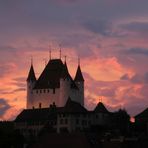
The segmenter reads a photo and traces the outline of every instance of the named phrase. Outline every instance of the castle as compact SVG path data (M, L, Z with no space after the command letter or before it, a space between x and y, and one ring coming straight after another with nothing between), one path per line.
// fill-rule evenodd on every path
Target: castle
M40 132L44 131L51 129L58 133L65 131L69 132L80 131L84 131L89 129L95 126L106 126L110 127L115 123L111 121L114 120L114 113L109 112L101 101L98 103L94 110L88 111L84 106L84 79L81 70L80 66L80 62L79 62L74 80L69 73L66 61L66 58L64 64L61 59L50 59L48 63L37 80L35 74L32 62L31 65L27 80L27 108L22 111L15 119L15 129L19 130L25 137L29 137L29 135L33 135L37 136Z
M79 62L74 80L71 76L68 70L68 69L66 61L66 58L64 64L61 59L62 58L58 59L50 59L48 63L45 67L45 68L37 80L36 78L32 62L31 61L31 65L27 80L27 109L38 108L48 108L51 104L55 103L57 107L61 107L65 105L68 98L69 97L74 101L80 103L83 107L84 103L84 79L81 71L80 64Z

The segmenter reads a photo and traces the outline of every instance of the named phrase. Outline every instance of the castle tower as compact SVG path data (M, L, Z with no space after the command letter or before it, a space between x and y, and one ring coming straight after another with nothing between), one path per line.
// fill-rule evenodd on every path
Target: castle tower
M71 77L68 71L67 65L66 61L65 61L61 76L60 81L60 98L59 102L60 106L64 106L67 100L70 95L70 89L71 81Z
M82 105L84 105L84 81L79 64L77 72L75 79L75 82L74 80L71 76L68 70L66 59L64 64L61 59L50 59L48 63L41 74L38 79L36 79L32 63L28 76L27 81L27 109L36 108L46 108L50 106L50 104L53 104L53 101L56 105L56 106L60 107L64 106L69 96L74 101L76 101Z
M32 95L33 87L35 86L36 80L35 74L32 62L31 61L31 65L27 79L27 106L25 107L30 108L31 107L33 102L32 103L33 99L32 101Z
M79 98L78 102L80 102L83 107L84 105L84 79L81 71L80 64L80 60L78 63L78 67L76 72L75 79L74 78L75 83L79 89L79 94L78 97L79 95L78 100Z

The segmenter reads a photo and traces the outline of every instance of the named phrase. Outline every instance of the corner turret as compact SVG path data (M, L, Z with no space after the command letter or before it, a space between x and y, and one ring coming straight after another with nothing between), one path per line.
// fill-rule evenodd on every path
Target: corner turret
M78 97L79 101L77 102L80 102L83 107L84 105L84 79L81 71L80 64L80 60L78 60L78 66L74 80L76 85L77 85L78 89L79 89L79 93Z
M27 109L30 108L34 107L32 106L33 102L33 98L32 93L33 95L33 89L35 85L36 81L36 78L33 66L32 62L31 61L31 65L27 79L27 106L26 104Z
M30 69L27 79L27 82L32 82L36 81L36 79L34 69L32 63Z
M77 70L74 81L77 82L84 82L84 80L81 70L80 65L79 63Z

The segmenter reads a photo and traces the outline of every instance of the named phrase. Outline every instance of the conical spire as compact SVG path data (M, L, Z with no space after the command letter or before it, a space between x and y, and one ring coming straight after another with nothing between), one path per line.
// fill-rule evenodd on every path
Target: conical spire
M77 71L75 77L74 81L75 80L77 82L83 82L84 80L81 70L80 66L80 62L79 61Z
M109 112L106 108L102 102L99 102L94 110L95 112L100 113L109 113Z
M31 65L29 73L27 79L28 82L32 81L32 82L36 81L36 79L34 69L32 63L31 64Z

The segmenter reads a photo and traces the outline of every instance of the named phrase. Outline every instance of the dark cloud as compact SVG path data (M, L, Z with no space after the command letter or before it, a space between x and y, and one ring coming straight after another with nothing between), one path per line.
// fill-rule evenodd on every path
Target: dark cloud
M132 48L130 49L122 51L126 54L133 55L141 55L148 56L148 49L142 48Z
M83 26L88 30L94 33L97 33L98 35L98 33L104 36L110 36L112 33L112 24L109 22L102 20L90 20L88 21L83 23Z
M134 74L131 78L128 74L124 74L123 76L121 76L120 80L126 80L136 84L148 84L148 72L144 73L146 74L137 74L139 73Z
M5 46L0 46L0 50L3 51L7 51L11 52L12 51L13 52L17 50L15 47L7 45L3 45Z
M131 31L137 32L148 33L148 22L132 22L130 23L121 25L120 27L126 30Z
M128 74L124 74L123 77L122 75L120 79L123 80L129 80L130 79Z
M11 107L8 103L4 98L0 98L0 117L2 117L8 109L12 108Z

